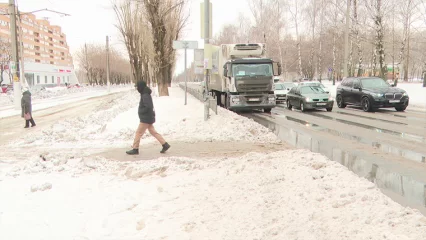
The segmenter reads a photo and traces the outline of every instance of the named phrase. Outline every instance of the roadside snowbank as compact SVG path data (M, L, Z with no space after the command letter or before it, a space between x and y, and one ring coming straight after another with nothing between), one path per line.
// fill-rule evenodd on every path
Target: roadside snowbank
M203 104L188 94L188 105L184 105L183 98L184 92L178 88L169 88L170 97L153 97L157 121L155 125L157 131L163 135L169 142L176 141L195 143L201 141L244 141L268 143L281 142L274 134L254 121L222 109L218 109L218 115L213 115L209 121L205 122L203 114ZM71 143L75 148L85 147L89 144L94 147L123 146L128 146L132 143L136 129L139 123L137 108L139 101L139 94L134 89L129 93L124 93L118 98L113 99L100 105L97 111L87 116L78 116L74 119L67 119L53 125L49 130L25 136L20 139L9 144L11 146L44 146L48 143L51 147L58 144ZM141 144L148 143L156 141L148 132L142 139Z
M372 183L360 178L342 166L320 155L304 150L291 150L269 154L249 153L240 158L202 159L178 158L163 158L141 162L113 162L104 160L94 161L79 159L70 159L66 162L56 161L46 163L40 160L27 168L15 168L13 172L17 177L5 176L0 183L0 239L130 239L273 239L327 240L332 239L411 240L426 239L426 218L417 211L402 207L381 193Z
M156 114L156 118L155 129L170 141L190 142L194 143L202 141L243 141L267 143L277 142L278 140L274 134L254 121L218 107L218 116L211 111L211 117L208 121L204 121L204 105L188 93L188 101L186 107L184 104L184 92L178 88L170 88L170 97L164 97L154 98L154 103ZM133 140L135 130L140 122L137 113L137 107L134 107L119 115L108 124L104 136L110 140L115 140L120 139L128 142ZM150 136L142 139L142 143L156 141Z

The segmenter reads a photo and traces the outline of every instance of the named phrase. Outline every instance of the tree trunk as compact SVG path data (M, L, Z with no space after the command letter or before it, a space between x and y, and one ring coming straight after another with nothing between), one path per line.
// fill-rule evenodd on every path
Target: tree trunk
M351 39L350 44L350 51L349 56L348 71L348 76L352 77L353 75L354 70L353 67L353 42Z
M336 70L335 72L336 66L336 50L337 52L336 43L336 33L333 33L333 53L332 70L332 75L333 85L335 85L335 80Z

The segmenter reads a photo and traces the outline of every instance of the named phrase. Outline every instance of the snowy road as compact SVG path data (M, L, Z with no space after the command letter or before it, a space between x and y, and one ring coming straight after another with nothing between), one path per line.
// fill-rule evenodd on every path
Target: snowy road
M119 88L111 88L110 93L105 89L98 89L90 91L78 92L66 94L64 95L51 97L43 99L37 99L32 101L33 107L33 111L36 111L53 107L64 104L73 103L79 101L85 100L90 98L104 96L110 94L127 91L132 87L121 87ZM15 110L13 104L6 105L0 106L0 119L11 116L20 115L22 111L18 110Z

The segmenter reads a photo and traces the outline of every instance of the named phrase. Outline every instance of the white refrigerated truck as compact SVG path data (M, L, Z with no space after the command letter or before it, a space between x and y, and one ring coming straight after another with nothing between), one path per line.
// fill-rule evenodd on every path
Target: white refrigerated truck
M282 73L280 64L265 56L265 44L261 43L252 43L250 44L223 44L219 46L213 46L212 55L212 72L208 89L217 100L217 104L231 110L261 109L265 112L270 112L276 105L276 101L274 93L274 76L278 76Z

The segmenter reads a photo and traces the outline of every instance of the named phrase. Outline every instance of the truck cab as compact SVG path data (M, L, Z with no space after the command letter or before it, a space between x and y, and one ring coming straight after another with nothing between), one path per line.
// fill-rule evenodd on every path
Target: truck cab
M219 78L215 79L212 78L212 91L217 99L219 104L231 110L262 109L266 112L270 112L276 105L276 101L274 93L274 77L281 75L281 66L276 62L271 59L265 57L265 44L225 44L221 45L219 57L219 67L221 64L222 70L219 74Z

